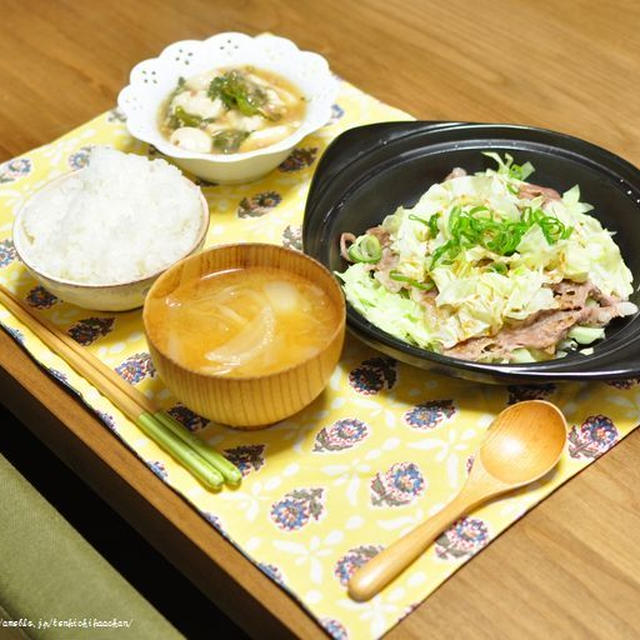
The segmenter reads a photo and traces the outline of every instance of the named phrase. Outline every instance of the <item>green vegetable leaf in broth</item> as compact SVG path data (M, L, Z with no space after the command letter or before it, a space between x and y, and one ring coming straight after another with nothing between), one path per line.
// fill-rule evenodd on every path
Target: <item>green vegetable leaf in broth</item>
M194 127L198 127L202 124L203 120L200 116L188 113L181 107L179 106L174 109L173 117L180 123L180 126Z
M226 154L236 152L244 141L250 134L250 132L234 129L230 129L228 130L222 131L213 136L212 143L214 148Z
M242 73L234 70L214 78L211 82L208 89L208 96L213 100L219 98L227 109L235 109L246 116L259 115L269 119L268 114L264 109L267 99L264 91L246 78Z

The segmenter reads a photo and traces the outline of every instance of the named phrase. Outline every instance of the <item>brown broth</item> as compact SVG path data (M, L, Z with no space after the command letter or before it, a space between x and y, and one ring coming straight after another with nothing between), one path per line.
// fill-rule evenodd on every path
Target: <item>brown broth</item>
M306 278L275 268L251 267L220 272L180 285L168 295L148 299L146 304L154 318L154 341L163 352L181 365L198 372L235 377L253 377L278 372L313 357L329 342L338 322L338 312L325 292Z

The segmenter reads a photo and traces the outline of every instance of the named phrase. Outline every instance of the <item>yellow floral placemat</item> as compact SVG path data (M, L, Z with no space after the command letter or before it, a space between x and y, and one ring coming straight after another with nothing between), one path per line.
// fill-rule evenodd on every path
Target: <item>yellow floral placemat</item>
M335 639L375 638L386 632L491 540L556 488L624 437L637 425L640 412L640 385L637 379L607 385L599 383L532 387L490 387L433 375L396 362L369 349L351 337L326 392L302 413L258 433L235 431L208 423L177 402L158 380L147 351L139 310L120 314L92 313L63 303L35 283L18 262L11 241L11 223L22 198L58 174L84 166L91 145L104 144L154 157L157 151L129 137L121 114L115 109L82 126L57 141L0 165L0 281L122 376L167 409L190 430L219 449L243 471L242 487L211 494L14 318L0 306L0 322L46 370L77 394L129 448L278 584L299 601ZM532 396L550 399L563 410L571 428L568 447L553 477L476 511L452 526L408 571L369 603L357 604L346 596L345 585L353 570L423 519L435 513L458 492L472 463L472 456L494 416L508 404ZM212 214L207 244L234 241L269 241L301 249L300 229L309 182L316 162L330 140L349 127L377 121L405 119L409 116L374 99L344 82L328 126L306 139L270 176L249 185L221 186L202 184Z

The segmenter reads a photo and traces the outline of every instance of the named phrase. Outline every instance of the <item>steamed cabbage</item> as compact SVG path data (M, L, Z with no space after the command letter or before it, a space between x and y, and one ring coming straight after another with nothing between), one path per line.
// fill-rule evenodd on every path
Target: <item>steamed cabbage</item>
M498 335L502 330L526 325L560 307L554 287L562 282L591 283L601 298L625 302L633 291L632 277L611 234L589 212L593 207L581 201L578 184L561 195L525 181L533 171L532 164L516 165L508 154L504 160L497 154L487 153L499 166L470 176L459 170L443 182L432 185L413 208L400 207L376 228L373 239L383 238L382 250L366 261L358 252L365 237L371 254L371 232L356 239L348 254L352 263L340 276L348 302L371 322L388 333L418 347L442 352L471 339ZM563 347L576 346L568 332L562 333L562 343L540 354L536 349L522 350L513 357L500 355L498 361L527 361L563 355ZM576 333L584 345L585 336L602 337L602 331ZM618 315L627 315L637 310L627 302Z

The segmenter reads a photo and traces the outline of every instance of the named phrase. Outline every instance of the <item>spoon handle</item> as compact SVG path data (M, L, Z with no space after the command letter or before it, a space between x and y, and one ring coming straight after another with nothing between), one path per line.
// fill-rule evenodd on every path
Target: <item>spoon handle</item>
M367 601L375 595L397 576L425 551L441 532L462 515L467 512L476 500L470 500L464 489L457 497L440 511L383 550L356 571L349 581L348 586L349 597L357 601Z

